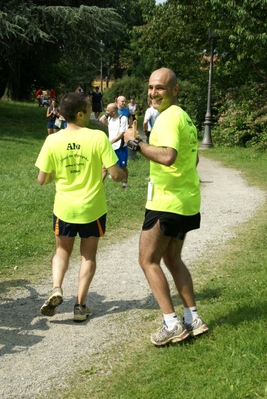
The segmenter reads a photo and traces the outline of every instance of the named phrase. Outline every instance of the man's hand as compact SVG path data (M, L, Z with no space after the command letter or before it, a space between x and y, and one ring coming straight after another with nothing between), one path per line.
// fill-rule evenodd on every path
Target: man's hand
M127 129L124 134L124 143L125 141L126 145L129 140L134 140L136 138L140 137L140 136L137 130L137 120L134 120L133 123L132 127Z

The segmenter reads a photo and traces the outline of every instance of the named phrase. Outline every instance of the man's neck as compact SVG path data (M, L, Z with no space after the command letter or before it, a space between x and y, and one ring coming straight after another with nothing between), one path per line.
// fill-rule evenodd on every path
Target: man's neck
M85 126L80 126L74 123L67 123L67 128L65 128L65 131L70 131L79 130L85 128Z

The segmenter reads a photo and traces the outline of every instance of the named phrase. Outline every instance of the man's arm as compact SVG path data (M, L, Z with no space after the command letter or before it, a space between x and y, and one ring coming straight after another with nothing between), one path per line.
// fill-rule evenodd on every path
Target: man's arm
M54 179L55 175L55 173L53 170L51 173L47 173L40 170L37 179L40 185L43 185L51 183Z
M125 171L116 164L108 168L107 169L113 180L117 182L126 182L126 176Z
M143 130L146 136L147 137L148 137L150 132L148 130L148 119L144 119L143 124Z
M101 123L107 127L108 127L107 119L108 121L108 119L106 115L103 115L99 120Z
M143 124L143 130L146 136L148 137L150 132L148 130L148 123L150 119L151 115L150 114L150 108L148 108L145 113Z
M147 158L147 159L166 166L170 166L174 163L177 156L177 151L172 148L168 147L158 147L152 146L146 143L147 142L140 141L139 146L140 150L139 151L143 156Z
M128 117L129 125L130 126L132 126L133 122L133 117L130 113L129 119Z
M123 138L125 132L122 132L118 133L118 134L115 138L110 141L111 145L112 144L118 141Z
M174 162L178 153L175 149L168 147L158 147L152 146L142 141L139 144L139 152L148 159L158 163L167 166L171 166ZM133 128L127 130L124 135L124 140L126 144L129 140L133 140L138 137L138 133L136 129L137 124L135 120L133 123Z

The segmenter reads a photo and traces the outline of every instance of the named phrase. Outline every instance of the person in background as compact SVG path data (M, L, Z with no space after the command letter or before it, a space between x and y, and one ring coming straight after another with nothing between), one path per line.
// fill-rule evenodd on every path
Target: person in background
M51 104L47 109L46 116L48 119L47 123L47 127L48 135L49 135L58 131L59 129L59 128L55 123L57 118L59 118L60 114L59 115L59 110L58 108L55 100L52 100Z
M40 310L43 315L53 317L56 313L56 309L63 301L63 293L62 286L65 274L68 268L70 256L72 252L76 235L79 234L80 240L81 265L78 280L78 290L77 297L74 307L74 321L83 321L92 314L92 309L86 306L87 294L96 269L96 256L99 239L105 232L107 208L104 187L102 179L102 164L106 167L114 181L119 182L125 180L125 173L117 164L117 157L105 133L99 130L92 130L87 128L91 113L91 106L83 93L67 93L62 99L60 105L60 111L67 122L67 128L62 130L55 135L48 136L40 152L35 164L39 170L38 181L41 186L54 181L56 188L53 216L56 249L52 259L53 290L43 305Z
M39 108L40 106L44 106L43 103L43 90L44 89L40 88L36 91L35 96L37 100Z
M159 115L159 112L155 109L154 109L152 105L152 102L149 98L147 101L149 108L146 110L143 123L143 130L147 138L147 143L149 143L149 137L153 126L156 120Z
M128 122L129 126L132 126L132 121L133 123L132 117L128 108L128 107L125 106L126 102L126 98L123 96L118 96L117 101L118 111L119 115L122 115L127 117L128 118Z
M198 145L197 130L188 114L177 105L177 99L179 87L175 73L167 68L162 68L153 72L150 77L148 87L148 96L152 102L152 106L159 111L160 115L158 116L151 132L149 144L137 138L136 120L132 129L128 129L124 135L124 139L130 149L138 151L145 157L150 160L150 179L148 187L145 217L139 243L139 262L144 272L155 298L159 305L163 314L163 323L159 330L151 335L151 342L157 346L183 341L190 336L197 336L208 331L208 328L197 312L192 279L191 274L181 258L181 253L186 235L189 231L200 227L200 199L199 178L196 167L198 155ZM184 320L179 320L175 311L170 292L169 284L165 274L160 264L162 259L172 276L184 308Z
M51 100L55 99L55 90L54 89L50 89L50 98Z
M43 93L42 105L45 106L49 107L51 105L50 96L50 91L48 90L44 90Z
M101 92L100 93L99 88L100 87L96 86L94 91L91 92L92 109L95 115L95 120L99 120L99 116L100 114L103 110L103 96Z
M123 190L128 188L128 170L127 166L128 156L128 150L127 146L124 142L123 136L125 132L128 128L128 121L127 116L119 115L118 111L118 107L116 103L111 103L107 105L106 114L101 117L100 120L101 123L108 127L108 136L114 150L118 158L118 166L125 172L126 178L122 185Z
M76 92L80 93L84 93L83 89L82 89L81 85L78 85L75 91Z
M130 112L132 119L132 123L135 119L136 121L138 117L137 118L138 112L138 107L135 101L135 97L131 97L130 100L129 105L128 103L128 108Z

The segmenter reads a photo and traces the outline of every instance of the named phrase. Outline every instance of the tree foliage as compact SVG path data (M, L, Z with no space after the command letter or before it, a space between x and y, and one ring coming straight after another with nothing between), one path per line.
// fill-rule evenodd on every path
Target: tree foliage
M27 96L27 92L33 85L60 86L67 90L71 90L79 83L90 83L100 70L99 41L103 40L106 46L103 55L103 70L106 75L106 61L109 60L109 69L115 79L120 79L126 75L141 80L141 86L135 84L139 91L135 95L145 101L145 92L143 88L152 70L164 66L173 69L181 82L180 103L188 110L200 128L205 112L209 71L210 40L208 36L208 28L213 26L218 36L215 52L216 56L214 65L212 99L212 104L228 93L228 88L267 82L267 56L265 51L267 38L267 0L168 0L160 5L155 5L155 0L55 0L2 0L0 7L0 91L6 88L6 93L17 99ZM222 109L212 107L218 116Z
M44 71L48 66L52 56L54 65L66 65L71 68L73 64L77 67L76 60L89 60L82 65L92 69L90 80L94 75L97 68L96 62L99 51L99 36L106 38L111 30L114 38L118 37L121 31L121 24L119 15L113 9L82 5L75 7L64 4L72 2L54 2L54 5L40 5L37 0L20 1L6 0L0 5L0 38L1 42L0 53L2 62L0 66L3 71L9 71L5 77L6 95L17 99L22 96L22 84L21 75L27 67L29 59L42 60ZM35 80L33 74L27 82L28 86ZM36 64L40 66L38 60Z

